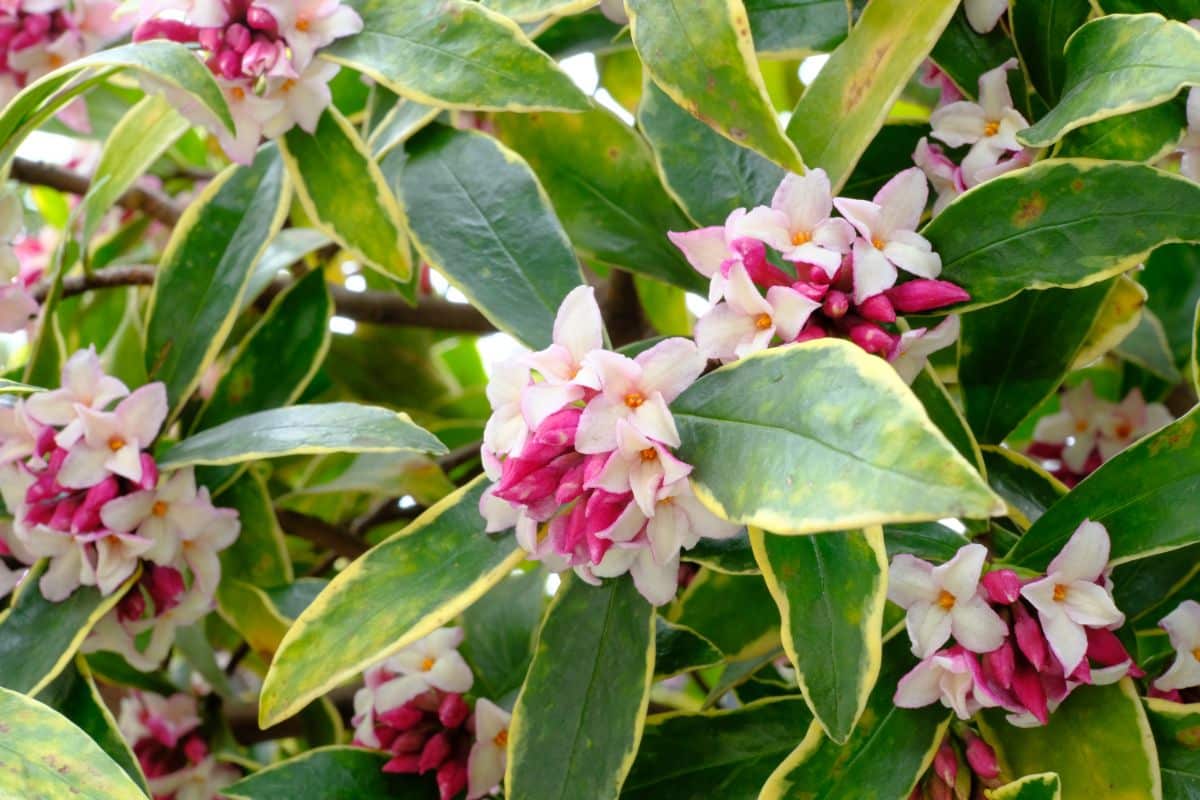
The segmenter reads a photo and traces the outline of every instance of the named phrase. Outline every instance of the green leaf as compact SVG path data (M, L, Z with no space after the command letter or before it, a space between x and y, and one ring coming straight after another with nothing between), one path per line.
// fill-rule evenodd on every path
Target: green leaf
M1195 0L1098 0L1097 5L1098 9L1110 14L1123 13L1157 12L1169 18L1186 21L1196 17L1200 12Z
M532 658L535 635L546 605L546 572L540 568L508 576L462 614L462 626L465 634L461 650L470 664L475 675L478 694L499 700L520 687Z
M652 82L646 81L638 111L639 126L653 147L655 159L665 185L688 215L700 225L721 225L733 209L767 204L787 171L768 159L721 136L679 106Z
M1122 340L1115 350L1116 355L1167 381L1171 385L1181 382L1183 378L1176 366L1162 323L1149 309L1145 309L1140 316L1137 327Z
M1200 186L1188 180L1144 165L1054 158L991 180L954 201L922 231L943 258L943 279L957 283L973 296L967 309L999 303L1025 289L1083 286L1110 278L1142 262L1154 247L1169 241L1200 241Z
M1146 261L1144 269L1137 273L1137 280L1148 290L1147 307L1161 321L1177 366L1184 370L1191 360L1196 306L1200 301L1200 247L1187 244L1168 244L1155 250Z
M1136 622L1152 614L1155 621L1180 602L1194 593L1193 580L1200 571L1200 543L1183 548L1122 564L1112 570L1113 592L1114 601L1129 621Z
M536 349L550 345L555 316L564 297L583 282L577 258L549 200L529 166L518 155L485 134L435 126L424 131L408 143L409 158L400 175L401 190L411 213L412 235L425 261L439 271L496 325Z
M165 382L173 417L197 386L205 369L217 356L234 323L253 268L286 216L289 193L286 176L274 147L263 147L251 166L231 166L210 183L187 210L175 228L156 275L147 324L146 366L151 380Z
M1012 41L1000 25L986 34L979 34L970 25L964 9L960 9L950 20L930 53L930 58L948 76L967 98L977 99L979 78L986 72L996 68L1008 60L1017 56L1017 52ZM1013 89L1014 105L1021 111L1027 113L1027 98L1024 82L1020 81Z
M894 706L893 697L898 680L913 664L905 636L896 636L885 647L883 668L859 725L845 745L840 746L825 737L820 725L814 722L801 742L774 772L762 789L759 800L897 800L907 796L930 763L943 737L950 719L950 711L937 705L911 711Z
M1143 700L1155 742L1162 776L1162 796L1168 800L1182 800L1193 797L1200 791L1200 750L1197 746L1196 735L1200 725L1200 707L1196 704L1181 704L1154 698L1147 698Z
M657 714L648 718L635 762L620 796L622 800L707 800L714 797L723 800L754 800L771 772L805 734L811 724L811 716L800 698L774 698L752 703L740 708L710 712Z
M38 329L30 345L30 353L21 379L27 384L51 386L58 384L65 356L60 343L58 314L63 292L63 284L66 272L75 264L80 254L80 247L73 236L63 236L54 249L48 272L49 289L43 301Z
M401 98L396 103L392 109L371 132L368 142L376 159L382 161L383 157L404 143L414 134L437 117L441 109Z
M958 6L954 0L928 0L916 5L906 0L872 0L844 43L838 48L806 91L793 112L787 131L808 166L823 168L828 172L836 193L850 175L859 158L883 125L889 111L908 81L929 53Z
M889 559L900 553L913 554L923 559L938 562L951 560L961 547L968 544L968 540L961 534L936 522L925 523L890 525L884 527L884 533L887 555Z
M1184 102L1177 100L1126 114L1097 121L1067 133L1062 139L1056 152L1057 157L1081 157L1154 163L1174 150L1186 125Z
M332 106L321 117L314 133L310 134L298 126L292 128L281 140L281 152L296 185L298 197L312 222L362 263L398 280L408 280L412 270L404 210L390 188L381 170L355 128Z
M1003 710L986 710L978 717L985 737L996 749L1002 765L1010 775L1027 775L1052 771L1062 778L1062 800L1157 800L1163 797L1157 757L1148 720L1132 681L1126 677L1116 685L1078 687L1051 716L1048 725L1035 728L1019 728L1006 723ZM1063 748L1065 737L1074 737L1077 747Z
M890 180L899 172L912 166L912 155L920 139L929 136L931 128L928 124L898 121L884 125L867 146L840 192L841 196L870 200Z
M655 679L660 680L685 672L712 666L720 663L724 657L720 650L709 640L692 629L657 617L656 622L655 647L656 651L655 664Z
M107 597L102 597L98 589L91 587L80 587L63 602L51 602L43 596L38 584L45 571L45 561L33 566L12 595L10 607L0 614L0 687L34 695L46 686L66 668L80 645L97 621L112 609L135 578Z
M777 58L798 58L813 52L828 52L846 38L850 27L850 6L843 0L743 0L749 18L755 49L762 55Z
M86 662L81 657L77 657L75 663L69 666L52 682L39 693L36 699L61 714L85 733L119 766L138 787L148 795L150 791L136 757L118 728L118 724L98 690Z
M784 535L854 529L879 523L933 520L949 517L986 517L1003 511L999 500L929 419L916 399L887 362L868 354L849 342L831 339L763 351L703 377L675 401L672 408L682 438L679 456L694 466L693 487L701 501L721 517Z
M90 242L101 223L102 217L114 207L117 201L145 172L190 127L190 123L161 95L152 95L145 98L128 111L106 140L91 180L91 185L83 201L83 242Z
M357 0L352 4L363 18L363 32L341 39L321 51L322 57L364 73L397 94L424 104L452 108L522 111L541 110L583 111L588 108L588 100L546 54L537 49L513 21L470 0L415 0L401 4L386 0Z
M246 311L270 284L284 271L313 252L330 244L330 239L323 233L313 228L287 228L280 231L270 243L251 274L248 288L242 299L240 311Z
M1059 776L1055 773L1041 773L1023 777L1018 780L990 791L987 795L993 800L1061 800L1061 782Z
M959 376L967 421L980 442L992 444L1001 442L1062 383L1114 287L1115 278L1077 289L1053 289L1022 293L1004 302L963 316L959 352Z
M886 602L888 565L882 530L876 527L865 530L797 537L781 536L751 528L751 542L764 579L780 610L783 647L795 669L799 686L820 727L833 741L845 744L863 713L881 667L883 613Z
M509 754L504 784L507 796L548 800L605 800L616 797L633 763L643 729L654 668L654 610L638 592L630 578L611 579L596 588L573 576L564 581L546 614L532 664L514 708L509 731Z
M144 800L145 795L123 770L81 729L48 706L10 690L0 688L0 767L0 795L15 798L79 798L83 800Z
M286 406L298 399L321 365L330 343L329 320L333 313L332 304L321 270L314 270L277 297L257 324L242 341L212 394L193 421L192 430L200 430L222 424L249 413Z
M988 473L989 484L1009 504L1007 515L1027 529L1068 492L1066 486L1024 455L1006 447L984 446L983 454Z
M241 526L238 538L220 554L223 577L242 579L259 586L276 586L290 583L295 579L285 540L274 511L270 494L264 481L252 471L248 471L217 496L216 501L219 505L237 510Z
M1051 145L1066 133L1088 123L1158 105L1172 99L1183 87L1200 83L1200 34L1182 22L1169 21L1156 14L1104 16L1083 26L1070 38L1066 48L1066 76L1061 99L1040 121L1017 136L1023 143L1036 147Z
M352 403L329 403L286 407L254 413L197 433L172 447L159 460L159 468L166 469L199 464L222 465L282 456L339 452L423 452L438 455L446 453L446 448L431 434L413 423L408 415L383 408Z
M712 643L731 660L737 661L758 658L779 649L780 621L777 607L764 581L756 575L744 576L705 571L695 577L666 615L669 622L691 629ZM732 608L739 609L738 615L729 613Z
M1055 105L1059 100L1066 76L1066 60L1064 50L1072 33L1087 21L1092 8L1088 0L1057 0L1053 2L1038 0L1014 0L1010 13L1011 25L1021 58L1033 86L1048 105Z
M1098 313L1085 341L1075 356L1074 369L1079 370L1107 355L1125 339L1137 326L1147 299L1145 289L1128 275L1120 275Z
M748 17L740 0L625 0L633 42L651 78L675 102L730 141L753 150L793 171L803 171L803 163L781 128L757 65Z
M482 476L430 508L423 515L343 570L292 626L279 649L264 683L260 704L260 721L265 727L293 715L312 700L366 668L450 621L504 578L525 556L511 536L484 535L485 523L478 511L479 500L489 483ZM340 643L334 651L327 646L333 639Z
M122 46L98 52L75 60L41 78L21 91L4 109L0 117L0 164L7 164L25 137L73 99L118 71L133 69L152 81L164 83L189 95L213 113L219 121L232 131L234 124L223 95L211 72L189 47L162 40Z
M262 655L265 660L270 660L270 655L276 652L287 632L292 619L277 606L263 589L238 579L226 578L219 584L216 595L218 610L225 621L244 638L253 651Z
M214 648L207 635L205 621L202 620L187 626L176 628L174 632L174 647L176 652L197 675L202 678L212 687L212 691L224 698L232 699L237 697L238 693L217 660ZM222 577L228 580L223 572Z
M501 139L522 154L539 177L575 247L586 257L613 264L700 293L706 292L706 283L665 236L667 231L685 231L695 226L680 212L664 189L655 170L651 153L643 138L606 110L596 108L584 114L530 114L498 116L494 121Z
M382 768L391 755L356 747L331 746L311 750L295 757L271 765L221 790L221 796L230 800L278 800L283 797L292 800L367 800L371 798L393 798L397 800L434 800L438 795L435 782L426 777L382 773Z
M0 379L0 394L30 394L46 390L43 388L29 385L16 381L4 379Z
M1178 420L1135 444L1104 464L1038 519L1004 559L1008 562L1035 569L1044 568L1086 518L1101 523L1107 528L1111 541L1111 563L1120 563L1200 541L1200 515L1197 511L1196 477L1200 470L1200 449L1194 443L1200 411L1199 406Z
M983 462L978 443L957 403L934 371L931 365L927 365L917 376L911 386L913 393L921 403L931 420L942 432L964 458L984 475Z
M744 528L738 535L727 539L703 539L694 547L681 553L682 560L700 565L721 573L741 575L751 575L759 573L746 532Z
M595 5L595 0L481 0L483 5L518 22L530 22L542 19L550 15L565 16L582 12Z

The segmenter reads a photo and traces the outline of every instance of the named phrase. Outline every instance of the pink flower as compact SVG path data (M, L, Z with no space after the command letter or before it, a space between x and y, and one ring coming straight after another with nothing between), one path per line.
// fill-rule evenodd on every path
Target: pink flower
M304 70L312 60L316 51L338 39L359 33L363 24L358 14L339 0L254 0L253 6L271 13L276 23L279 35L287 42L292 54L292 59L298 70Z
M1178 151L1181 155L1180 172L1193 180L1200 181L1200 91L1193 87L1189 92L1186 107L1187 128L1178 146Z
M375 706L381 713L399 707L432 688L446 692L461 693L468 691L473 684L473 675L457 649L463 639L462 628L441 628L422 638L385 660L384 667L395 676L375 689Z
M1008 0L964 0L964 9L969 24L977 33L985 34L991 31L1008 10Z
M589 388L596 389L596 380L585 367L585 359L593 352L603 348L603 324L593 287L581 286L571 291L563 301L556 316L551 346L527 356L527 363L542 379L539 383L525 386L522 391L521 406L527 425L535 429L548 416L568 404L582 399Z
M1172 664L1153 684L1157 690L1164 692L1200 686L1200 604L1192 600L1185 600L1158 623L1167 633L1176 655Z
M1062 453L1062 462L1075 473L1084 472L1084 465L1096 444L1100 424L1104 419L1107 404L1095 396L1090 381L1085 381L1079 385L1064 392L1061 397L1061 411L1038 419L1033 434L1033 441L1066 446Z
M1135 387L1119 405L1107 407L1107 412L1101 415L1099 422L1099 435L1097 443L1103 460L1108 460L1140 438L1169 424L1174 419L1165 406L1159 403L1146 404L1140 389Z
M982 708L1000 706L1001 702L986 686L979 664L974 655L960 645L942 651L923 661L900 680L894 698L895 705L902 708L919 708L938 702L954 711L961 720L969 719Z
M104 410L113 401L127 396L129 391L125 384L113 377L106 375L93 346L75 353L66 361L61 374L61 388L31 395L26 402L28 413L33 419L45 425L64 427L76 422L78 418L77 407L83 407L96 410Z
M854 231L845 220L831 218L833 204L830 181L823 169L813 169L805 175L788 174L776 190L770 208L762 207L751 210L740 222L739 229L745 234L759 239L779 252L787 260L819 265L830 279L840 266L844 255L849 252L854 238Z
M488 795L503 780L507 758L508 730L512 715L485 698L479 698L475 708L475 726L476 740L470 751L468 766L469 779L467 799L474 800Z
M329 83L339 71L338 65L324 61L313 61L296 77L270 78L266 95L270 100L279 102L281 106L278 111L263 123L263 134L269 138L281 136L296 125L310 134L315 133L320 117L333 102Z
M784 286L772 286L764 299L750 278L744 266L737 264L730 270L725 292L726 300L713 308L697 322L695 330L696 341L701 353L708 358L717 358L723 361L733 361L768 347L777 334L784 342L796 339L820 303L791 288Z
M939 146L930 144L926 138L922 137L913 154L913 161L925 174L937 194L937 198L932 209L933 216L938 215L948 204L967 189L961 169L948 158Z
M616 424L617 447L606 460L600 473L584 486L588 488L600 488L615 494L632 492L635 502L647 517L653 516L657 505L657 496L662 487L683 480L691 471L691 467L676 458L661 444L646 437L625 420L618 420Z
M932 135L953 148L971 144L971 149L963 161L962 170L967 185L974 185L979 182L978 173L995 166L1004 154L1024 150L1015 134L1028 127L1028 121L1014 108L1007 84L1007 72L1018 66L1015 58L982 75L979 80L979 102L960 101L935 110L931 115Z
M924 367L930 355L954 344L959 338L961 326L958 316L947 316L943 321L933 328L921 328L902 333L889 358L893 366L904 381L911 384Z
M81 438L70 441L75 437L59 435L59 446L68 448L68 453L57 480L66 488L85 488L95 485L110 473L124 477L136 483L143 479L141 451L152 443L166 417L167 403L165 387L160 382L142 387L125 399L111 412L97 411L80 403L75 406L81 425Z

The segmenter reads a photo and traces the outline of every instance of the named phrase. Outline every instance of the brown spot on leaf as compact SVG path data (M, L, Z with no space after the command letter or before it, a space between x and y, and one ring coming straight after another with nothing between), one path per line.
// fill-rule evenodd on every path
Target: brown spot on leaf
M1181 730L1176 733L1177 741L1189 749L1195 749L1200 748L1200 726L1192 726Z
M1149 449L1151 457L1156 456L1165 451L1183 449L1190 446L1196 431L1196 422L1194 417L1189 417L1180 421L1168 430L1162 432L1149 443Z
M1071 186L1072 191L1077 193L1082 192L1085 187L1084 181L1080 178L1077 178L1072 181Z
M620 157L620 150L615 146L611 146L607 149L606 153L609 159L615 161Z
M1017 211L1013 214L1012 222L1017 227L1027 227L1039 218L1046 211L1046 201L1040 193L1036 191L1029 197L1019 200Z
M730 136L739 141L744 141L747 137L747 132L743 129L734 127L729 129Z
M843 99L843 109L847 112L854 110L860 103L863 96L871 87L883 61L887 58L895 44L896 40L888 39L877 44L860 66L853 80L848 83Z

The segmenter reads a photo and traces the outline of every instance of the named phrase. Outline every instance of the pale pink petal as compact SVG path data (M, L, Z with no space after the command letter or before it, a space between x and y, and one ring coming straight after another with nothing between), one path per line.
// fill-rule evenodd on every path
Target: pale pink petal
M937 702L941 697L941 681L942 669L931 660L924 660L899 680L894 697L895 706L902 708L921 708Z
M467 800L475 800L490 795L492 789L498 785L503 778L506 765L505 751L499 748L490 740L481 740L471 748L468 758L468 777ZM478 702L487 702L482 699Z
M58 475L58 482L67 488L77 489L90 488L108 476L108 470L105 465L112 453L106 448L94 448L80 444L70 450Z
M881 209L882 236L886 239L892 239L897 231L914 231L919 222L928 200L928 183L923 172L917 167L912 167L899 173L885 184L875 196L874 201Z
M985 112L978 104L968 101L959 101L937 109L930 114L931 135L952 147L958 147L968 144L974 144L983 138L988 121Z
M743 265L739 263L730 268L724 296L732 308L745 315L752 316L771 313L771 307L762 296Z
M671 402L698 378L706 366L706 361L695 344L689 339L671 338L657 344L637 356L635 360L642 370L640 385L644 393L660 392L667 402Z
M583 360L584 367L596 377L605 396L615 399L623 398L637 389L642 373L640 366L634 360L615 352L604 350L595 350Z
M662 564L656 562L649 548L643 550L630 567L629 571L634 581L635 586L645 599L655 606L664 605L674 599L678 587L679 557Z
M759 240L777 250L786 250L792 246L792 234L787 216L781 211L771 208L761 206L751 210L738 220L737 229L740 236Z
M980 654L990 652L1001 646L1007 636L1008 628L1004 622L982 597L976 595L957 601L951 613L953 636L958 642L972 651Z
M841 213L865 239L870 240L882 229L882 209L876 203L866 200L847 198L836 198L833 203Z
M1185 600L1172 612L1160 620L1159 625L1167 632L1173 647L1178 650L1193 650L1200 646L1200 604L1193 600Z
M1040 418L1037 423L1032 437L1034 441L1049 444L1062 444L1075 433L1075 418L1066 410Z
M920 658L930 657L950 638L952 627L951 615L937 603L918 602L908 609L906 617L906 626L913 645L912 652Z
M1117 608L1112 598L1104 588L1094 583L1082 581L1071 583L1062 604L1067 614L1076 622L1082 625L1093 627L1108 627L1120 625L1124 620L1124 615Z
M979 79L979 99L982 110L990 121L999 121L1006 111L1011 110L1013 106L1012 98L1008 86L1008 71L1017 67L1017 58L1011 58L998 66L982 74ZM968 18L971 14L970 9L973 6L983 5L977 0L967 0ZM995 6L1000 0L990 0Z
M442 655L426 675L428 682L433 686L446 692L463 693L468 692L473 684L473 674L461 655L454 651Z
M705 357L727 361L736 359L739 346L754 337L756 330L754 318L738 312L727 303L722 302L718 304L696 322L694 329L695 339L700 351Z
M928 279L936 278L941 272L941 258L923 237L908 231L898 231L886 245L883 253L893 264L911 274Z
M166 389L164 383L156 382L139 388L121 402L114 412L128 439L136 441L142 446L148 446L157 435L166 417L168 409Z
M1085 656L1087 645L1086 634L1082 626L1073 621L1065 614L1052 615L1040 614L1040 619L1047 641L1066 674L1071 674L1078 666Z
M861 240L854 244L854 299L856 303L861 303L895 285L898 275L897 270L881 251L877 250L868 243ZM697 323L697 335L699 326Z
M101 518L106 528L115 532L127 532L135 530L150 516L156 500L156 492L148 491L142 491L114 499L105 504L101 509Z
M987 548L982 545L974 543L962 546L951 560L933 569L932 574L933 582L948 591L956 598L964 600L976 594L982 570L988 554Z
M521 400L521 416L516 419L525 423L520 432L525 433L524 425L529 429L535 429L548 417L572 403L582 398L584 394L584 388L572 384L544 382L527 386Z
M919 602L931 603L937 600L939 593L932 576L933 565L910 554L899 554L893 558L889 570L887 589L887 596L890 601L906 609Z
M398 708L417 696L427 691L430 687L422 674L413 674L400 677L386 683L377 690L375 696L375 706L377 711L381 713Z
M616 447L615 427L618 420L629 418L629 409L623 402L610 400L602 395L591 400L582 412L576 434L575 448L581 453L588 454L607 453Z
M1083 520L1061 551L1049 564L1047 573L1053 576L1061 583L1077 581L1093 581L1100 576L1109 561L1110 543L1108 534L1104 526L1090 520Z
M719 225L686 232L668 232L668 238L683 254L686 260L702 275L709 278L718 273L723 263L733 257L726 242L724 227Z
M646 399L644 403L635 410L631 416L633 423L641 433L672 448L680 446L680 440L674 419L661 395L655 394Z
M1073 472L1081 473L1096 443L1096 435L1094 431L1089 431L1085 433L1075 433L1073 442L1065 447L1062 456L1063 463Z
M791 173L785 176L773 196L772 207L781 211L786 215L789 227L795 232L812 233L813 229L830 215L832 208L831 184L827 174L823 169L816 168L809 171L803 176Z
M797 337L813 312L820 307L819 303L788 287L774 286L767 291L767 301L773 309L773 321L780 338L789 342Z
M603 347L603 324L599 307L595 299L593 286L580 286L570 292L561 304L555 320L553 336L554 342L565 347L578 363L588 353Z
M969 24L977 33L984 34L991 31L1008 9L1008 0L964 0L964 8Z

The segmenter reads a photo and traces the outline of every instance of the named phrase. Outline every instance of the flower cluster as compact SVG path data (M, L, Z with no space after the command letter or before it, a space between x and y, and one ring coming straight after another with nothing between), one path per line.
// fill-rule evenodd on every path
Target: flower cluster
M38 259L28 258L30 245L36 246L38 240L20 236L23 229L23 207L19 194L12 191L4 191L0 196L0 332L9 333L26 330L39 311L39 305L30 291L33 285L41 278L43 269Z
M25 86L57 68L99 49L107 42L123 35L129 29L127 24L115 16L120 3L116 0L8 0L0 5L0 106L6 105ZM89 126L85 108L80 101L69 105L60 115L64 122L81 131L86 131Z
M181 693L166 697L141 691L122 698L118 726L123 737L130 743L148 783L155 800L211 800L219 794L220 790L238 780L242 774L237 768L215 760L202 730L195 696Z
M135 41L160 38L197 45L222 89L236 125L236 134L232 136L208 110L192 101L176 96L176 105L195 122L216 132L227 154L236 161L249 163L262 137L278 137L296 125L311 133L331 100L329 83L339 68L334 64L314 58L317 50L343 37L360 32L363 23L357 13L339 0L156 0L134 4L141 20L134 33Z
M927 773L912 790L908 800L948 800L955 797L981 798L986 796L983 790L995 788L1000 785L1000 769L997 756L993 748L970 729L964 727L959 730L952 729L944 738Z
M434 632L364 672L365 686L354 695L354 745L388 751L392 756L383 768L385 772L416 774L435 773L441 799L448 800L466 789L468 800L490 795L504 776L510 714L488 700L479 698L473 712L462 695L474 685L472 672L457 650L464 636L460 628L445 628Z
M925 81L942 89L940 105L931 114L931 135L951 148L970 147L960 164L956 164L940 147L922 137L913 155L914 163L923 170L938 194L933 210L935 216L955 197L991 178L1031 163L1034 151L1023 147L1016 138L1016 133L1030 126L1022 114L1014 108L1007 82L1007 72L1018 66L1015 58L983 74L979 80L979 98L978 103L962 99L947 77L935 68L926 76Z
M96 586L106 596L116 591L144 564L138 584L123 597L116 609L95 628L84 649L118 649L143 669L153 669L169 649L175 625L187 625L209 610L220 575L218 552L232 544L240 529L236 510L214 508L205 487L197 488L191 468L161 476L149 450L168 412L163 384L150 384L131 392L120 380L105 374L93 348L74 354L63 367L61 387L0 408L0 490L13 521L0 535L0 553L29 566L45 558L49 564L38 585L49 601L63 601L80 586ZM136 649L134 638L154 628L147 651Z
M1089 380L1061 394L1061 411L1038 419L1028 453L1036 458L1047 459L1053 474L1069 486L1073 486L1104 463L1142 437L1167 425L1174 419L1164 405L1157 403L1146 403L1139 389L1135 388L1118 404L1111 403L1096 396Z
M1008 721L1017 726L1045 725L1051 712L1079 685L1112 683L1127 675L1142 675L1113 631L1124 623L1124 616L1115 606L1105 572L1109 554L1109 536L1102 525L1085 519L1040 579L1024 580L1008 569L981 574L988 551L981 544L967 544L948 562L937 567L907 554L894 557L889 576L888 598L906 609L907 629L920 664L900 680L894 699L898 707L915 708L939 701L965 720L984 707L1000 707L1009 712ZM953 635L955 645L944 647Z
M871 201L832 197L830 181L824 171L816 168L803 176L788 174L777 189L770 206L734 210L723 225L668 235L692 266L710 280L709 300L716 305L696 322L695 338L703 356L729 362L771 346L775 342L800 342L832 335L850 339L865 350L889 359L909 382L919 372L927 355L956 340L958 319L951 317L934 329L892 330L899 314L929 311L968 300L970 295L956 285L938 279L942 262L928 241L916 232L928 198L928 185L920 169L912 168L892 178ZM916 277L899 283L900 270ZM835 206L844 218L831 216Z
M499 369L486 390L494 412L485 429L482 456L486 472L495 483L485 494L480 505L489 533L515 527L519 543L533 558L548 561L554 569L572 568L590 583L630 572L640 592L653 603L662 605L676 595L680 550L693 547L701 537L725 538L739 530L709 513L692 494L688 477L692 468L670 452L681 443L668 404L701 375L706 363L693 342L679 338L665 340L633 358L604 349L601 316L591 287L579 287L565 299L556 319L552 345L545 350L520 356Z

